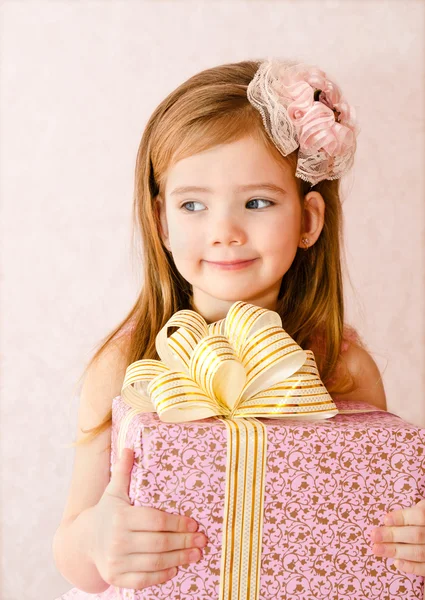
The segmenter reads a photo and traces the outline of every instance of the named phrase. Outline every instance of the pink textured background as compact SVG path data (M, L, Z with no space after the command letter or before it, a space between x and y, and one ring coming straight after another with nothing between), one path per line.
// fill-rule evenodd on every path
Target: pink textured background
M101 337L130 309L139 285L140 259L130 253L130 222L135 158L142 131L155 106L175 87L198 70L220 63L273 55L315 62L334 76L358 111L361 129L354 170L344 184L346 255L352 286L346 276L347 319L359 329L383 374L390 409L412 423L425 426L424 196L425 8L424 0L227 0L213 2L193 0L90 1L0 0L0 244L1 267L0 516L1 541L0 592L1 600L56 598L70 586L55 569L51 548L52 537L60 521L70 482L74 451L67 446L75 437L78 401L76 382Z

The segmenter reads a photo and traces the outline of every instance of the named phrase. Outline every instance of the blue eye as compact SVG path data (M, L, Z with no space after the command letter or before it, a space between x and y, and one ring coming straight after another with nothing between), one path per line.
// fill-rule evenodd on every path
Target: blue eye
M266 202L270 204L270 205L274 205L275 203L268 200L262 199L253 199L249 201L248 204L252 202Z
M190 210L192 209L187 209L186 206L192 204L201 204L195 201L190 201L185 203L180 207L183 208L188 212L198 212L200 211Z

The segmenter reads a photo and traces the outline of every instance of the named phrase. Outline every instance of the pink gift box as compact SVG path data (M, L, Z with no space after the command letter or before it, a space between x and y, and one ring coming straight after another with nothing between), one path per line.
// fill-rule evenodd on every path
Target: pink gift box
M330 419L316 421L305 419L261 419L267 428L268 442L261 563L260 600L293 599L302 600L410 598L423 598L424 578L401 572L393 564L393 558L377 557L372 553L370 535L372 529L383 524L383 518L388 511L409 507L425 497L425 430L407 423L397 416L364 403L335 401L339 410L370 410L374 411L338 415ZM200 561L179 568L178 574L167 583L131 593L127 592L121 597L147 600L219 598L219 590L227 440L224 424L215 418L180 424L164 424L155 412L132 416L122 447L134 447L135 458L130 489L130 500L137 506L149 506L194 518L209 540ZM115 461L119 428L122 420L132 409L117 396L113 403L112 465Z
M362 402L334 401L341 413L330 419L312 421L306 418L260 419L267 427L267 452L259 600L361 600L424 599L424 577L401 572L393 565L394 559L373 555L370 537L372 529L383 524L384 514L395 509L411 507L425 497L425 430L406 422L397 416ZM177 575L166 583L137 591L111 587L101 595L62 596L64 600L75 598L123 599L130 600L219 600L227 443L226 428L221 420L213 418L178 424L163 423L156 413L137 414L118 396L112 401L113 417L111 465L117 460L117 446L134 448L135 458L129 494L134 506L150 506L175 514L183 514L196 520L209 541L199 562L179 567Z

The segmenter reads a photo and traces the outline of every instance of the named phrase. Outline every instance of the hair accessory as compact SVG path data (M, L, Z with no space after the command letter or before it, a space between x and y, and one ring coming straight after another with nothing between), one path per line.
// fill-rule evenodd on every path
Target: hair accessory
M302 238L302 242L305 246L304 250L307 250L309 246L309 242L308 238Z
M346 102L338 86L327 78L326 74L318 68L300 63L287 63L274 58L262 62L247 89L248 100L261 113L265 129L278 149L284 157L299 148L296 176L314 185L324 179L338 179L350 169L353 163L356 146L356 137L359 131L356 121L354 108Z

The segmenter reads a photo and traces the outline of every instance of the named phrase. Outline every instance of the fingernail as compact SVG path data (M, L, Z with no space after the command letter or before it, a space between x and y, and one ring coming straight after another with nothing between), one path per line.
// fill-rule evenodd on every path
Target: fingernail
M386 515L384 519L384 524L390 526L395 524L394 519L392 515Z
M205 546L207 542L206 538L203 534L199 534L194 538L194 542L196 546Z
M202 554L200 550L196 549L194 550L192 550L189 554L189 562L196 562L200 559Z
M372 533L372 537L373 541L378 542L384 541L383 540L383 535L381 531L379 530L374 530Z
M189 532L194 532L196 531L198 526L197 522L193 521L190 521L187 526Z

